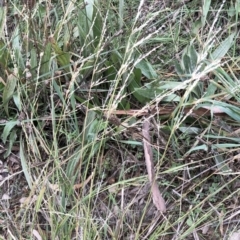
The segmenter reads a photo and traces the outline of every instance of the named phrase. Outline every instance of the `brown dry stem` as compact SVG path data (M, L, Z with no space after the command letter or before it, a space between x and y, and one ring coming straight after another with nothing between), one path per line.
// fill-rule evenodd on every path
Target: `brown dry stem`
M144 137L143 139L143 143L145 159L147 169L149 180L152 186L151 190L152 192L152 196L154 205L156 206L159 211L164 212L166 211L166 205L161 193L155 180L155 176L153 162L153 155L151 145L149 144L150 142L150 133L149 135L150 126L149 119L145 119L143 123L142 133Z

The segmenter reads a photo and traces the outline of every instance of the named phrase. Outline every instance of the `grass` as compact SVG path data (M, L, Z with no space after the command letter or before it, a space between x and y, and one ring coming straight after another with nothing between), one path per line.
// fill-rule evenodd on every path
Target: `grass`
M0 239L225 239L232 239L239 231L239 122L240 118L239 97L239 42L238 18L240 7L239 1L177 1L173 3L161 1L113 1L64 1L41 1L28 5L20 1L11 1L0 7L0 121L1 137L0 144L1 170ZM157 184L166 203L167 212L158 211L153 202L143 146L145 138L141 129L146 117L151 123L149 133L151 137L150 146Z

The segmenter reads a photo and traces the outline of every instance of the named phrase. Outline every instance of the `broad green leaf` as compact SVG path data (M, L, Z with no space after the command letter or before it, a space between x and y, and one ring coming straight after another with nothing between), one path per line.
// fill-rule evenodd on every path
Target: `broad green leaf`
M76 100L85 106L89 109L95 108L94 107L94 105L93 105L87 101L85 101L87 100L76 95L75 96ZM98 113L100 113L100 111L98 110L95 111Z
M95 150L97 150L97 148L96 148L98 144L102 144L103 142L101 143L97 141L98 134L107 127L108 123L107 121L96 118L96 114L95 112L90 110L87 115L86 117L85 124L84 138L83 141L87 144L91 144L89 145L91 148L91 153L89 154L95 154ZM93 149L95 149L94 152L93 151L92 153ZM104 139L103 141L105 141Z
M0 92L3 92L3 90L5 86L6 85L4 80L0 77Z
M117 50L113 50L110 55L110 56L109 60L106 60L105 63L107 69L106 72L106 76L108 80L110 83L114 80L115 80L118 73L118 69L120 68L122 60L122 56L121 55Z
M229 168L228 163L225 163L224 159L223 161L223 156L219 154L217 154L219 153L215 151L217 150L214 150L213 146L212 148L212 152L213 152L216 165L220 172L232 172L231 168Z
M92 57L88 59L84 64L81 70L81 74L83 75L83 81L85 81L88 76L90 76L94 68L94 65L95 61L94 57Z
M227 137L223 136L209 135L208 134L203 136L208 139L221 139L226 141L227 140L237 142L239 143L240 142L240 138Z
M184 67L185 74L191 74L193 71L191 64L191 61L189 56L187 55L183 55L182 62L182 63Z
M63 104L63 106L66 106L66 103L64 97L63 89L61 89L58 85L54 79L53 82L53 86L58 95L61 100Z
M174 29L175 27L175 31L173 33L173 39L172 38L171 41L173 40L173 45L174 44L176 44L176 45L180 43L178 42L180 42L182 38L178 36L181 34L182 29L180 21L178 22L177 20ZM177 14L176 17L180 12L181 10L179 9L175 11L175 14ZM169 40L168 43L170 40L170 38Z
M22 111L22 107L20 93L19 91L18 91L14 93L13 96L13 100L15 104L19 111Z
M86 5L85 10L86 8L86 12L87 18L90 20L88 21L92 21L93 17L93 12L94 4L94 0L88 0L88 3Z
M182 82L168 81L170 82L160 82L159 85L155 86L152 87L159 89L160 90L170 90L174 88L178 88L180 91L180 89L184 89L186 88L183 84ZM182 84L182 88L181 86Z
M137 100L138 102L142 103L146 102L146 98L144 94L142 94L141 90L142 90L135 80L134 78L130 83L129 86L128 85L130 91Z
M220 149L231 148L239 148L240 146L240 144L213 144L211 148L214 150ZM187 155L191 153L192 152L201 150L208 151L209 149L209 147L205 144L201 145L191 148L186 154L187 154Z
M198 59L198 54L195 49L193 45L194 44L190 44L185 50L182 57L182 66L184 66L184 70L183 68L185 74L192 74L194 71L197 65Z
M119 19L119 28L120 30L123 26L124 22L124 0L119 0L119 15L118 13L119 17L118 15Z
M14 73L17 74L19 73L19 70L22 70L22 72L25 68L25 62L24 58L22 54L22 40L20 36L21 36L20 30L19 28L19 24L17 24L12 37L12 46L14 50L14 55L17 62L17 68L14 69ZM14 61L14 59L11 60Z
M180 91L180 89L184 89L186 87L181 87L182 84L183 86L182 82L178 82L170 81L168 82L162 82L158 83L150 84L145 85L145 87L138 88L136 87L134 88L137 93L144 97L149 99L153 99L157 96L161 94L166 93L166 90L172 90L172 89L177 87ZM177 95L174 93L168 93L170 94L163 98L163 101L169 102L172 101L179 102L181 98Z
M233 6L233 2L231 2L230 5L229 9L227 11L228 16L231 17L235 16L236 14L236 9L234 5Z
M2 95L4 109L7 114L8 115L9 115L8 106L8 104L13 95L14 92L16 87L17 82L17 78L12 74L10 75L9 75L7 80L6 85L4 88L3 93L3 97Z
M88 26L88 33L90 30L90 35L91 35L95 48L98 45L102 30L103 26L101 17L100 16L99 7L98 9L97 4L98 2L93 0L89 0L88 3L85 8L86 10L86 14Z
M203 0L202 15L201 17L202 27L204 27L206 20L207 15L209 11L211 3L211 0Z
M48 43L45 48L43 57L42 58L41 63L40 74L45 76L46 77L48 77L50 74L50 68L51 52L51 43ZM47 73L47 76L46 75Z
M8 121L5 125L3 132L1 136L1 138L4 144L5 144L8 137L12 129L18 124L19 124L19 121Z
M188 55L190 58L191 65L192 71L194 71L197 65L198 61L198 54L196 50L193 45L194 44L191 44L188 49Z
M235 3L235 9L237 13L240 13L240 0L236 0Z
M156 98L156 96L160 96L158 95L163 94L164 91L160 89L148 88L134 88L134 91L138 93L140 95L145 98L152 99ZM173 93L172 93L162 99L162 101L167 102L178 102L182 99L180 97Z
M6 17L7 11L7 7L0 7L0 36L5 36L4 31L4 26L7 16Z
M0 50L1 48L0 55L0 61L1 67L6 68L7 68L7 66L10 55L5 43L4 42L1 38L0 41Z
M171 94L167 96L162 99L163 102L180 102L181 101L181 97L180 97L177 95L173 93L174 94Z
M81 10L79 10L78 13L77 29L77 33L74 34L79 35L78 40L79 38L80 44L80 45L84 45L87 40L88 42L90 36L87 34L89 34L88 23L87 25L88 20L85 11L85 9ZM84 56L88 56L92 51L91 45L90 48L84 48L83 50L83 54Z
M60 67L62 67L66 72L67 74L70 70L70 67L69 69L70 63L70 54L67 52L62 51L60 47L58 45L53 37L51 39L50 37L51 45L56 55L57 61Z
M115 68L111 63L110 61L106 61L106 63L105 63L107 67L106 73L106 77L108 81L108 82L112 83L110 82L114 81L114 79L116 79L117 74L117 70Z
M31 78L35 79L36 77L36 73L35 69L37 69L39 60L38 59L37 53L35 48L32 48L31 51L31 56L30 63L32 71L31 72L33 77Z
M191 31L194 35L198 34L199 30L202 26L202 22L200 19L194 22L193 23L192 30Z
M141 78L142 74L140 69L136 68L135 70L134 68L134 74L130 76L130 82L128 87L129 89L132 93L135 98L141 103L146 103L147 99L145 96L138 92L138 89L141 89Z
M167 42L168 43L172 41L173 39L172 38L164 37L153 37L149 39L149 43L164 43L162 42L166 43Z
M129 100L128 102L127 100L125 104L124 102L124 108L125 110L129 110L131 107Z
M156 79L158 75L157 74L153 67L147 60L144 59L140 61L135 67L140 69L143 75L149 79Z
M35 209L34 211L38 212L42 206L42 202L44 198L46 189L46 186L44 185L42 185L40 191L39 190L37 200L35 205Z
M129 145L138 146L142 146L142 142L133 140L118 140L119 142L124 143Z
M225 55L231 47L234 41L233 41L235 37L235 35L237 34L233 33L227 37L215 50L211 55L211 58L214 60L219 59L225 56Z
M93 128L95 128L97 124L96 119L96 112L92 110L89 110L87 113L85 121L84 136L84 141L88 142L88 141L93 134Z
M240 146L240 144L230 143L223 143L219 144L213 144L212 147L214 149L218 149L233 148L239 148Z
M77 112L76 99L74 95L76 94L74 94L75 90L75 87L73 83L72 86L70 90L71 92L70 97L71 109L73 109L72 117L73 115L72 119L74 126L75 131L78 136L79 134L79 120L77 116Z
M179 127L179 129L182 133L189 134L196 134L194 135L199 134L201 133L201 129L196 127Z
M175 69L178 75L182 81L186 80L186 76L185 71L184 71L182 66L179 62L175 61L174 66L175 64Z
M166 170L161 173L169 173L167 174L171 173L169 174L176 172L178 172L184 170L187 166L188 168L190 164L188 162L187 164L179 165L175 166L177 165L174 166L173 164L173 167L170 167Z
M157 96L163 92L163 90L156 89L150 88L152 89L144 88L134 88L135 93L136 92L143 97L150 99L154 99Z
M208 146L204 144L202 145L200 145L192 148L185 154L188 155L193 152L196 151L202 150L207 151L208 150Z
M193 99L197 98L197 99L201 97L204 93L204 87L203 82L199 82L194 88L192 91L193 94L190 95L194 95L190 97L193 97Z
M207 88L206 92L204 96L207 97L209 96L210 97L215 94L216 90L217 90L217 86L212 82L211 81Z
M32 189L33 185L31 175L30 175L28 166L26 156L23 145L23 141L21 138L20 143L20 155L21 165L23 172L25 176L25 178L28 183L29 188Z
M71 40L71 36L69 30L69 28L66 24L64 27L64 34L63 39L64 37L63 42L63 52L66 51L68 51L68 45Z
M120 101L117 108L120 110L129 110L130 108L130 104L128 99L127 98L123 98L122 97L121 102ZM126 95L126 89L124 89L122 93L124 95Z
M111 61L114 65L114 66L118 67L116 66L120 66L121 63L123 59L122 60L122 55L118 52L120 51L114 50L113 50L110 56Z
M194 222L191 217L188 217L187 221L186 222L188 226L192 226L194 223Z
M197 108L202 107L210 110L213 114L216 113L225 113L235 120L239 122L240 120L240 108L237 107L230 104L229 104L222 102L211 100L211 103L207 103L199 104Z
M83 158L84 154L84 150L85 150L84 148L80 148L77 153L77 154L74 155L69 157L68 163L65 171L66 177L67 175L70 181L74 181L75 180L77 175L76 172L76 168L77 170L79 160Z
M92 22L93 26L92 30L93 28L93 36L94 46L97 47L102 34L103 28L102 18L101 18L99 9L96 5L97 3L95 2L93 10L94 10L93 13L93 17Z
M12 129L12 130L9 137L9 141L8 141L9 143L7 149L7 150L4 154L4 158L6 158L10 155L12 151L12 147L15 142L17 138L17 129Z

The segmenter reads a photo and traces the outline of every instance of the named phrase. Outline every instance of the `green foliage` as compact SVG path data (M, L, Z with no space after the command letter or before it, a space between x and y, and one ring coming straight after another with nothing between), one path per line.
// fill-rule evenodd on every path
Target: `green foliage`
M3 103L3 106L5 111L8 116L9 114L9 102L13 96L17 83L17 77L12 74L8 76L7 82L4 88L3 93L2 99Z
M214 60L219 59L225 56L231 47L234 42L234 39L236 35L237 34L233 33L231 34L222 42L221 43L215 50L211 55L211 58Z
M1 136L1 138L4 144L5 142L6 144L7 138L8 138L11 131L15 126L19 124L19 121L9 121L5 124L3 132Z
M137 239L148 239L173 238L172 229L178 229L178 239L192 238L193 232L207 239L199 230L206 224L218 225L221 217L212 213L223 210L230 214L228 205L238 192L236 185L238 176L233 174L240 144L238 131L240 118L238 39L237 27L239 11L239 1L222 3L209 0L199 1L167 2L162 6L151 6L157 1L87 0L72 1L37 1L31 10L20 1L9 1L7 8L0 6L0 107L1 153L11 173L7 183L12 184L9 209L13 209L21 194L28 196L28 200L13 212L6 214L6 208L0 216L0 220L11 233L15 234L7 223L18 223L15 238L31 238L54 239L122 239L132 235ZM148 195L147 174L144 164L142 125L145 116L151 118L150 145L154 153L154 169L157 173L157 180L173 214L166 213L163 218L159 215L160 225L153 227L148 220L154 216L147 212L152 200ZM34 227L44 224L44 229ZM7 181L3 180L1 186Z
M198 54L195 49L193 45L192 44L189 46L187 46L182 56L181 62L180 63L176 61L175 63L175 67L178 74L181 80L184 81L190 78L191 78L192 74L196 72L198 64L199 64L198 58Z
M207 17L211 4L211 0L204 0L203 3L203 10L201 19L202 27L204 27Z

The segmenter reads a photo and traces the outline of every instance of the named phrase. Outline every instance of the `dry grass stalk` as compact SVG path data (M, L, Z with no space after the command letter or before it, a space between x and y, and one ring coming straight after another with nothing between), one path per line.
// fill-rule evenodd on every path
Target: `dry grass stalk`
M152 192L153 202L159 211L164 212L166 211L166 205L164 200L161 194L157 184L155 180L155 176L153 162L153 155L151 145L149 144L150 140L150 136L149 132L150 126L149 119L145 119L143 123L142 133L144 137L143 140L144 152L146 165L148 174L149 180L152 185Z

